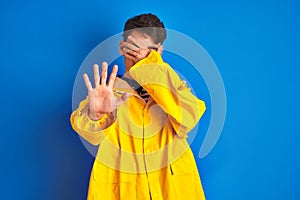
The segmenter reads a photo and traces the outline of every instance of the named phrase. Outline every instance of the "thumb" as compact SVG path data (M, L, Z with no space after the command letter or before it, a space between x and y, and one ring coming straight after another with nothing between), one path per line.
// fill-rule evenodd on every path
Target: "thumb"
M115 109L120 106L120 105L124 103L124 101L126 101L130 96L130 94L126 92L124 93L123 93L121 97L115 97L113 101L113 108Z

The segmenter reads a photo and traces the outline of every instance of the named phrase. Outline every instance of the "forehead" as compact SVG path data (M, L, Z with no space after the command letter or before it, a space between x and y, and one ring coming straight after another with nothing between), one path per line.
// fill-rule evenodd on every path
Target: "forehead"
M140 31L134 30L133 29L130 33L130 36L134 37L137 40L143 43L150 44L155 44L153 39L151 39L153 38Z

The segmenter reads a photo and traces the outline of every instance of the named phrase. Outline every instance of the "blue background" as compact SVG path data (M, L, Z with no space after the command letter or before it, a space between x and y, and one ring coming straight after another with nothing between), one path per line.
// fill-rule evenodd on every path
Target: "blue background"
M300 179L299 132L299 63L299 3L291 0L265 1L165 1L136 0L120 1L100 1L88 0L84 2L74 1L18 1L0 1L0 51L1 93L1 176L0 199L65 199L79 200L86 198L89 176L93 159L70 126L69 117L72 111L72 89L78 68L89 52L99 43L110 36L120 32L126 19L140 13L152 12L158 15L165 23L166 27L187 34L201 44L211 56L217 65L223 78L226 89L228 106L226 121L221 137L212 152L203 159L196 158L201 175L203 186L208 200L228 199L232 200L273 199L300 199L299 183ZM202 135L191 144L195 154L198 155ZM207 113L202 121L209 119Z

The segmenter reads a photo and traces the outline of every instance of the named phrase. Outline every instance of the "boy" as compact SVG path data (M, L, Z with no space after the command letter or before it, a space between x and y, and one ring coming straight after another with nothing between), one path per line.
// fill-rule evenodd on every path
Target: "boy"
M71 123L74 130L92 144L96 145L100 144L90 177L88 200L136 200L154 200L158 199L169 200L204 200L205 198L196 164L191 150L186 140L187 134L197 123L206 109L205 103L192 94L185 84L171 67L163 61L161 56L163 49L162 44L166 37L166 32L163 24L158 17L152 14L142 14L129 19L125 25L123 36L119 49L124 58L125 66L125 76L117 77L118 66L114 66L108 81L107 80L107 63L102 63L102 71L100 77L98 65L94 65L94 89L86 73L83 77L88 91L88 97L80 103L79 108L71 114Z

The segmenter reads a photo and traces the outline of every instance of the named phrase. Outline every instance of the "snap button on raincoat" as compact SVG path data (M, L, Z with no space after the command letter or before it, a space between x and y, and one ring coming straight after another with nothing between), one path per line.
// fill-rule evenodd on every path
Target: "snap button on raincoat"
M125 92L132 94L115 112L104 115L99 121L92 121L87 115L88 105L88 99L83 100L77 109L72 114L70 119L73 129L82 137L92 144L99 146L96 158L91 173L87 200L204 200L205 196L193 154L186 140L188 132L196 125L206 109L204 102L196 97L168 64L163 61L159 53L152 51L149 55L134 65L129 71L130 76L135 80L147 91L150 96L147 102L138 95L124 80L117 78L114 85L114 94L118 96Z

